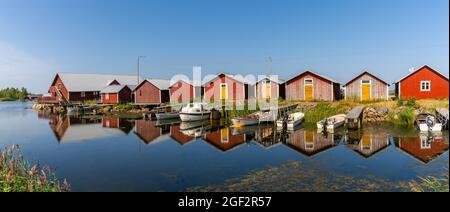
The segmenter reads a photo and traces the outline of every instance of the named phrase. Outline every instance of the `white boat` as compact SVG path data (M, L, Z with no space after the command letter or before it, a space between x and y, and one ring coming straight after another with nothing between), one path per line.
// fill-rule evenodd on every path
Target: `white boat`
M304 119L304 113L300 112L296 112L296 113L289 114L287 120L278 120L277 123L277 128L279 129L283 129L283 125L285 121L287 123L286 126L288 130L292 130L301 123Z
M437 122L437 120L435 116L431 114L427 113L423 113L416 116L416 123L418 127L421 132L429 132L427 131L436 132L440 132L442 129L442 124Z
M232 125L235 127L239 127L255 125L266 122L273 122L274 120L273 112L269 110L270 111L260 111L249 115L244 117L234 118L231 119Z
M330 132L334 132L335 129L343 125L345 121L346 115L344 114L337 114L339 115L332 116L324 119L318 122L317 123L317 127L319 132L325 130Z
M191 103L190 104L184 105L181 110L179 114L180 119L185 122L196 121L206 120L210 118L211 111L207 110L204 103Z

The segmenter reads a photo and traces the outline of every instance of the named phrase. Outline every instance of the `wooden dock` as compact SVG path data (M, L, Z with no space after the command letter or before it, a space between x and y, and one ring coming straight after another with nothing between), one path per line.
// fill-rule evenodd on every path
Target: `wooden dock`
M449 127L449 110L445 108L437 108L436 111L436 117L440 123L442 123L444 129L448 129Z
M354 108L346 115L346 117L345 124L348 129L360 129L362 126L363 117L365 106L359 106Z
M275 117L275 121L276 120L285 116L289 115L291 112L292 111L296 109L298 105L299 104L292 104L288 105L282 106L279 107L275 110L277 115L277 117Z

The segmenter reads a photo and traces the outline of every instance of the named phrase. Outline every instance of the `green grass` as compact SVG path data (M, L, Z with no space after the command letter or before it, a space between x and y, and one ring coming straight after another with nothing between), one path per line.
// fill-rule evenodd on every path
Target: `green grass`
M19 151L19 147L17 145L6 149L2 152L0 149L0 192L61 192L70 191L70 186L65 179L61 184L48 167L41 168L38 163L32 165L24 160Z
M335 115L340 113L344 113L343 108L339 107L334 107L329 104L321 102L320 101L314 108L304 111L305 115L304 119L306 123L315 123L327 117Z
M416 192L449 192L449 178L448 169L447 167L447 171L442 177L438 177L440 178L428 176L430 177L419 177L419 181L413 181L409 183L409 184L411 191Z

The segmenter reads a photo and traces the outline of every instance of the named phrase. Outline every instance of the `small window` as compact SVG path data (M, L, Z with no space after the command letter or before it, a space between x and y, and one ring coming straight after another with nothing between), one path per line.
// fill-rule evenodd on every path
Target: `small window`
M362 80L362 83L365 84L370 84L370 80Z
M105 95L105 99L108 100L110 99L108 98L110 98L108 93L106 94Z
M85 97L85 92L81 92L81 97Z
M268 79L266 79L262 81L264 82L262 83L266 84L270 84L270 80Z
M311 79L305 79L304 82L305 85L312 85L313 84L313 80Z
M431 91L431 82L429 81L421 81L421 86L420 84L421 88L421 91Z
M226 84L221 84L222 89L223 88L226 88Z
M142 91L140 89L139 94L139 96L142 96Z

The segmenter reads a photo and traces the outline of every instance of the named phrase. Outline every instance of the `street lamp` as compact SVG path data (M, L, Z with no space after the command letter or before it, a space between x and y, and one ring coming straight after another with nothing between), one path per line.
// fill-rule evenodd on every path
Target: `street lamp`
M139 85L140 81L140 60L141 58L145 58L145 56L138 56L137 63L137 85Z

